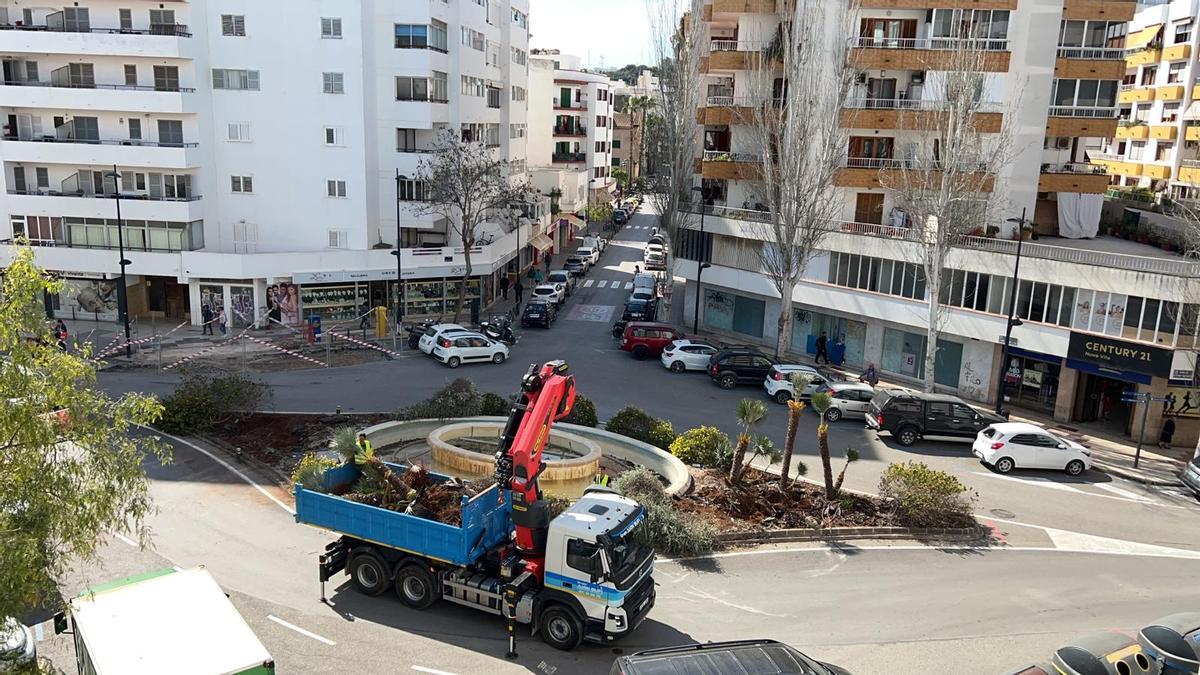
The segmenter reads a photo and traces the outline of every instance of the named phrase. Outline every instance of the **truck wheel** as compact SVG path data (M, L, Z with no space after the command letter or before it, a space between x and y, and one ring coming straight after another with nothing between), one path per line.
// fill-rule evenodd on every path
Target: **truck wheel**
M911 426L906 426L902 428L895 434L896 438L900 445L905 446L910 446L918 440L918 433L916 428Z
M435 580L430 572L421 566L414 564L410 564L401 568L397 574L395 586L397 594L403 603L416 609L425 609L432 605L438 598Z
M350 562L349 573L352 583L358 592L370 596L378 596L388 588L388 578L387 567L377 554L369 551L365 551L355 555Z
M544 641L551 646L559 650L570 651L580 644L582 637L582 627L573 613L561 606L554 606L544 610L541 614L539 622L541 633Z

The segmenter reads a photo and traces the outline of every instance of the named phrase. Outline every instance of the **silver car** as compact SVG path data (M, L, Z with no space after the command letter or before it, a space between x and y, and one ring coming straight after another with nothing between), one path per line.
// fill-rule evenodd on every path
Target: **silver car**
M24 666L33 662L36 656L35 640L31 630L13 618L0 620L0 672L15 672Z
M827 390L831 395L831 404L825 416L827 422L836 422L848 415L857 420L865 413L875 392L871 386L864 383L844 382L829 383Z

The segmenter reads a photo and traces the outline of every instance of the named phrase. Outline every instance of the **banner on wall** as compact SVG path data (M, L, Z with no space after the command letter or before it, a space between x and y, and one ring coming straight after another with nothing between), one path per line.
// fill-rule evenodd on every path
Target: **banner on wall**
M1164 416L1188 418L1200 418L1200 389L1193 389L1178 387L1172 387L1167 389L1162 411Z
M1132 372L1155 377L1168 377L1171 371L1172 357L1172 350L1149 345L1145 345L1096 335L1072 332L1069 340L1068 358L1115 370Z
M68 278L63 280L64 287L61 296L61 309L81 314L97 315L100 320L118 320L118 289L119 280L85 279L76 279Z
M300 310L299 285L288 282L281 282L269 286L267 290L267 304L268 314L271 320L290 326L300 325Z

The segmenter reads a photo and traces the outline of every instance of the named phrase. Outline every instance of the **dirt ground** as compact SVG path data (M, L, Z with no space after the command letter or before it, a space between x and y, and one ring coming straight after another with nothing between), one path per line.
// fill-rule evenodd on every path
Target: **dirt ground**
M324 366L335 367L391 360L391 356L381 351L361 346L342 340L336 340L330 345L320 344L310 345L301 337L269 333L253 333L254 337L306 357L312 361L279 351L266 345L243 339L224 344L218 338L209 344L193 341L163 347L160 354L157 347L147 346L135 355L132 362L112 359L110 367L122 369L156 369L168 367L190 357L188 364L212 367L223 370L244 369L253 372L271 372L307 369L318 369ZM383 348L391 350L390 343L384 342Z
M209 433L210 437L231 449L241 448L243 452L286 473L290 473L298 461L306 453L325 449L334 430L343 426L363 427L385 421L384 416L352 415L313 415L251 414L224 425L221 429Z

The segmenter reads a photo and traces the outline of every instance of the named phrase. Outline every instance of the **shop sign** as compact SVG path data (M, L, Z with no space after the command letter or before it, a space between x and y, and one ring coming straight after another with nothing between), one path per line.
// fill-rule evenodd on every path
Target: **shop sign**
M1172 364L1172 350L1134 343L1096 335L1072 332L1070 336L1068 358L1093 364L1105 368L1131 372L1158 377L1169 377Z

